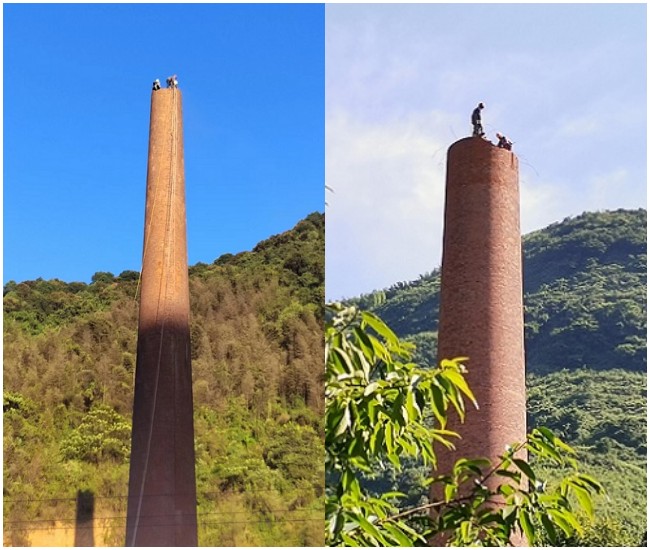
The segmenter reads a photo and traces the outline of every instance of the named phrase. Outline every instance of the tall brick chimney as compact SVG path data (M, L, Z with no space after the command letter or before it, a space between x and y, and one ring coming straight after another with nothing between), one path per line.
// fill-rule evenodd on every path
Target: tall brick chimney
M438 353L438 359L469 356L467 380L478 401L479 410L468 404L465 422L461 424L452 417L450 428L458 431L463 438L456 443L457 451L450 452L438 447L441 474L450 471L453 464L460 457L472 458L483 457L495 459L505 451L506 445L526 440L526 411L522 271L518 161L512 152L495 146L478 136L459 140L448 149L446 195Z
M197 531L193 411L189 324L189 299L181 93L176 87L152 91L149 144L141 298L140 303L127 517L126 546L197 546Z

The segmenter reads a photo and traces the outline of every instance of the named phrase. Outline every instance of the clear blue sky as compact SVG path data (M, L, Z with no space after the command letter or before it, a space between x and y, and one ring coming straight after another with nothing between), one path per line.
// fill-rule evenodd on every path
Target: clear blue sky
M326 296L330 299L354 296L416 278L440 266L447 148L455 141L471 134L470 113L480 100L487 104L482 116L488 137L494 141L497 130L511 137L520 162L521 222L525 233L586 211L645 207L647 199L647 37L645 4L486 4L327 4L326 11L326 184L335 191L327 195Z
M88 282L95 271L139 270L141 262L151 81L177 73L183 96L189 263L212 262L223 253L249 250L260 240L289 229L309 213L324 209L324 5L94 4L48 5L4 4L4 127L3 282L41 278Z

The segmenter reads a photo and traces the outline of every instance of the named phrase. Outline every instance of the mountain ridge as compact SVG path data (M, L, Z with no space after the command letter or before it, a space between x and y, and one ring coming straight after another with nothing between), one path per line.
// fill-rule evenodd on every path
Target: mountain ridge
M646 352L646 237L647 213L645 209L628 210L620 209L615 211L587 212L528 234L523 238L524 294L527 366L529 372L538 373L565 368L579 368L586 365L596 368L623 368L643 373L647 367ZM436 336L439 311L440 269L436 269L409 283L398 283L386 289L363 295L350 301L363 308L373 310L388 323L399 336L414 338L425 333L430 340ZM434 362L435 356L427 355L427 361ZM429 342L427 348L435 348L435 342Z

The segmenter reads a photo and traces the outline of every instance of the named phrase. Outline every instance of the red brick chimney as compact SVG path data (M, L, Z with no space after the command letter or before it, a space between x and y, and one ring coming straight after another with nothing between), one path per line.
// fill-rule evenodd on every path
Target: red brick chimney
M495 146L478 136L458 140L448 149L444 238L442 266L438 359L468 357L466 379L478 402L479 410L469 403L464 425L452 418L450 428L458 431L463 438L456 443L457 450L453 453L437 446L440 461L439 473L447 473L458 458L486 457L494 460L505 451L506 445L524 441L526 436L526 410L520 210L517 158L512 152Z

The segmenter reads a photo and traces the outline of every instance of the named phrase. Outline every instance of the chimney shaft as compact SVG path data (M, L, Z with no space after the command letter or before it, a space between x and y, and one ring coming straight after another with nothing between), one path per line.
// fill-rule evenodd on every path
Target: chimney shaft
M143 256L133 417L126 538L126 546L197 546L196 496L189 321L189 289L188 278L181 94L177 87L152 91Z
M452 452L437 446L440 473L449 472L456 459L485 457L494 460L504 452L508 444L524 441L526 436L526 410L521 239L518 173L518 160L512 152L497 147L482 138L474 137L462 139L451 146L448 152L443 256L442 263L438 359L468 357L466 379L478 402L479 410L468 404L465 422L461 424L453 413L449 428L460 432L462 439L456 442L457 451Z

